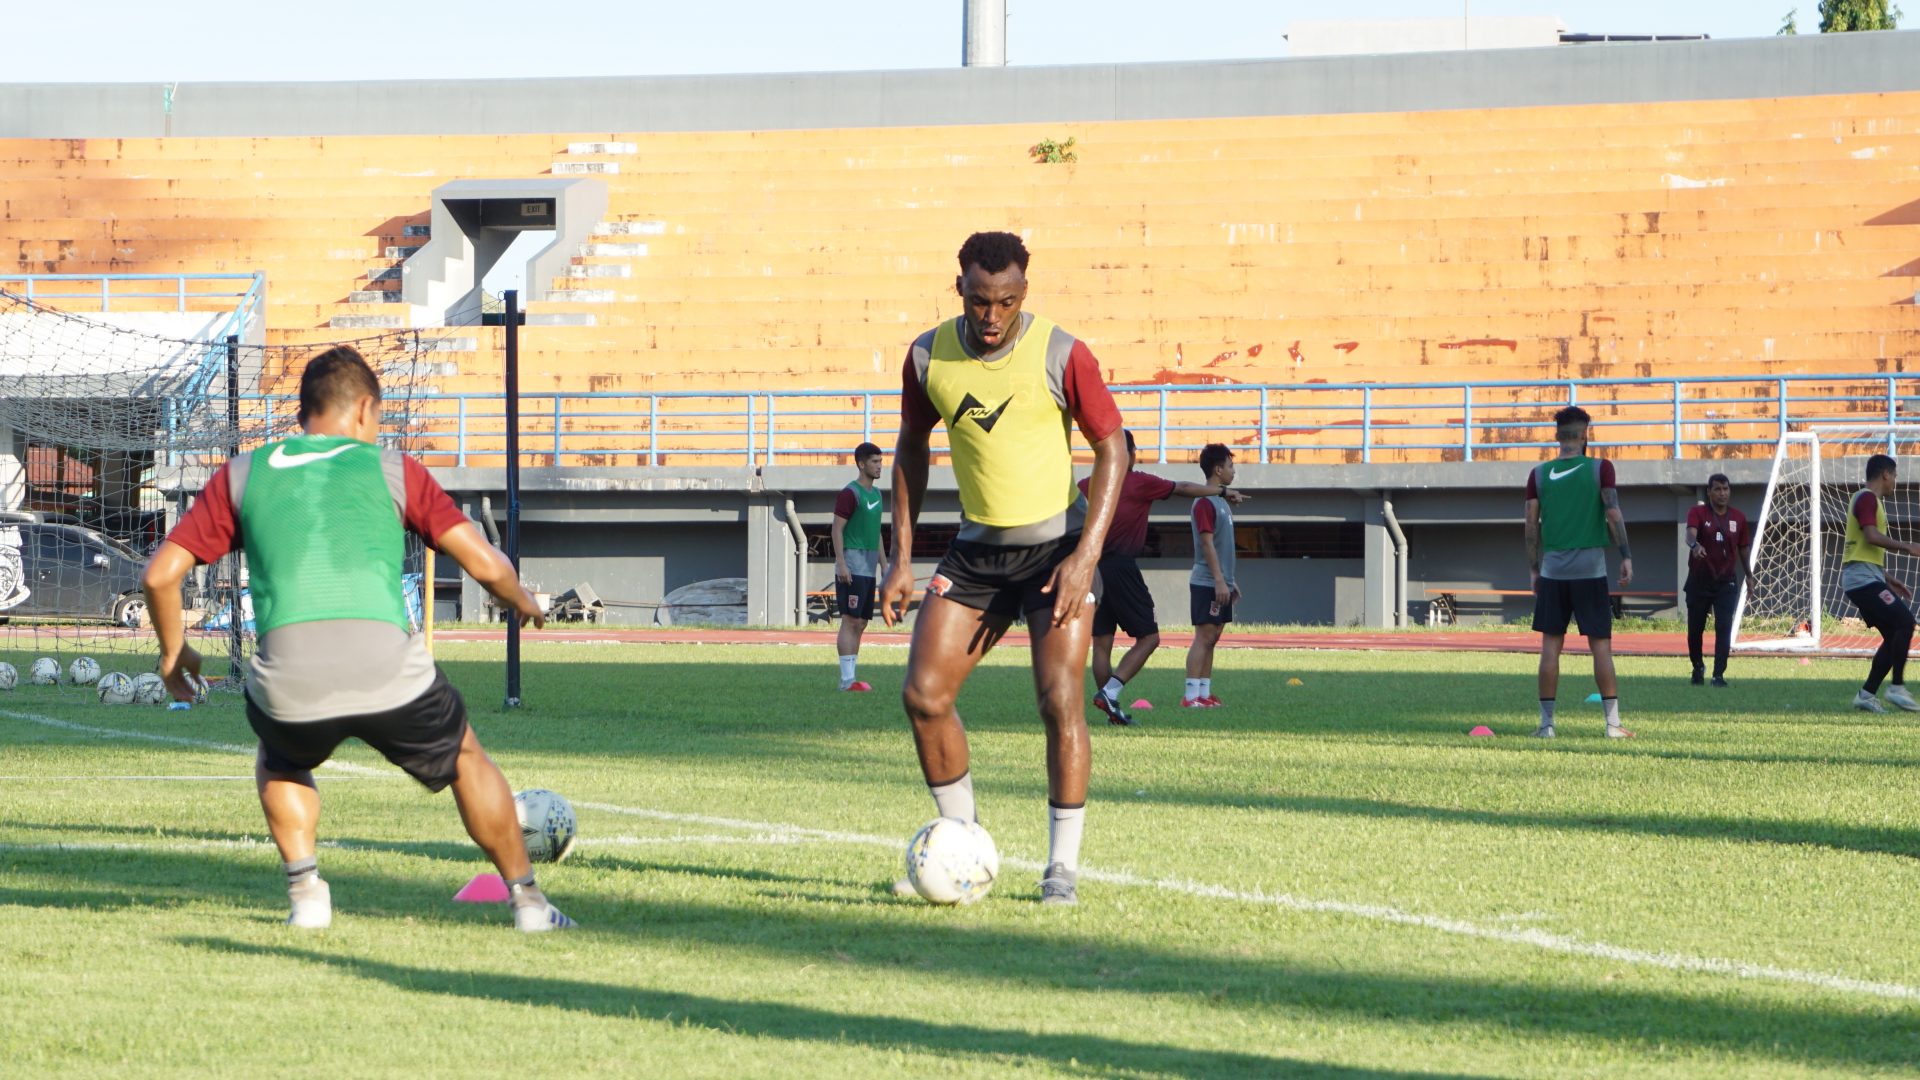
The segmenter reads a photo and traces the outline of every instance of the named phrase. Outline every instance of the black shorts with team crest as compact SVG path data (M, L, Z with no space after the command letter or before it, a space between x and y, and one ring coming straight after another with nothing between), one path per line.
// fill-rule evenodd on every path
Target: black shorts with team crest
M1577 622L1580 633L1590 641L1610 639L1612 615L1608 578L1602 577L1569 580L1540 577L1536 586L1533 631L1552 636L1565 635L1570 621Z
M1005 546L954 540L928 583L928 595L942 597L969 608L1011 618L1054 605L1055 597L1043 591L1055 570L1077 547L1081 534L1073 533L1047 542L1024 546Z
M849 581L842 581L836 577L835 582L837 606L842 617L863 620L871 620L873 616L876 579L870 576L856 576L851 577Z
M276 721L259 709L250 696L246 700L247 719L261 741L261 762L268 770L286 773L308 771L325 762L343 741L355 737L380 752L385 758L432 791L441 791L458 777L458 756L469 724L462 696L436 667L434 681L426 691L407 704L385 712L303 722Z

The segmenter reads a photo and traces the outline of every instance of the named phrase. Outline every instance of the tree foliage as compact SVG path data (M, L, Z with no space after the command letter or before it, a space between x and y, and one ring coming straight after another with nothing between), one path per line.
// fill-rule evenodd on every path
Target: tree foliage
M1820 0L1818 7L1821 33L1884 30L1895 29L1902 15L1897 5L1887 0Z

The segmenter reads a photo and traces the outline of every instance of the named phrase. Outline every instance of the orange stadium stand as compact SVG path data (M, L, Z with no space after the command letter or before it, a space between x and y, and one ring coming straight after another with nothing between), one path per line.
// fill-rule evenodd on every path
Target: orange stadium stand
M534 314L590 316L593 325L529 327L521 340L524 391L891 390L907 340L955 310L953 253L968 231L999 227L1024 233L1034 254L1030 305L1089 341L1116 386L1440 382L1902 371L1920 362L1920 92L1774 99L1213 120L749 132L465 136L0 140L0 246L20 273L265 271L269 342L299 346L405 324L398 267L424 240L432 189L452 179L594 174L609 184L609 218ZM500 329L460 327L431 382L442 393L499 391ZM1036 164L1027 148L1041 137L1076 138L1076 164ZM1616 417L1667 416L1651 405L1622 407ZM1505 408L1537 413L1538 395ZM789 428L805 447L803 417Z

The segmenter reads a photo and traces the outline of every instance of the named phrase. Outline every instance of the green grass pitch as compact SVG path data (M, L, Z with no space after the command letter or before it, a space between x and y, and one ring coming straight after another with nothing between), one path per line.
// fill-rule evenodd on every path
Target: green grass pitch
M889 894L907 837L932 814L897 701L904 649L870 648L860 668L879 693L836 695L830 647L529 646L523 711L503 713L498 646L439 649L511 784L560 790L580 809L582 848L541 880L580 932L517 936L503 907L451 903L453 892L485 867L446 795L429 796L355 743L323 773L322 870L333 886L335 927L320 934L285 929L284 888L249 783L251 737L234 696L185 713L99 705L85 689L19 687L0 701L0 1073L21 1076L647 1076L651 1077L1802 1076L1915 1075L1920 1056L1920 718L1847 711L1863 662L1735 660L1730 690L1686 686L1684 660L1623 660L1623 715L1638 739L1605 741L1585 659L1568 658L1558 741L1533 741L1533 658L1474 654L1222 651L1214 683L1225 709L1179 711L1178 651L1163 655L1128 692L1158 704L1135 731L1097 725L1080 906L1045 910L1034 901L1046 834L1041 740L1022 648L999 649L963 693L981 813L1006 862L994 895L975 907L944 910Z

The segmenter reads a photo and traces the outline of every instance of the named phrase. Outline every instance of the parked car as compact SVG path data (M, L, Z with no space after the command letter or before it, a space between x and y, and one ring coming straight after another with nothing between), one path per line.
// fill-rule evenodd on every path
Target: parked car
M0 617L55 617L104 621L135 628L145 621L146 605L140 582L147 559L129 545L88 528L67 524L10 520L0 523Z

